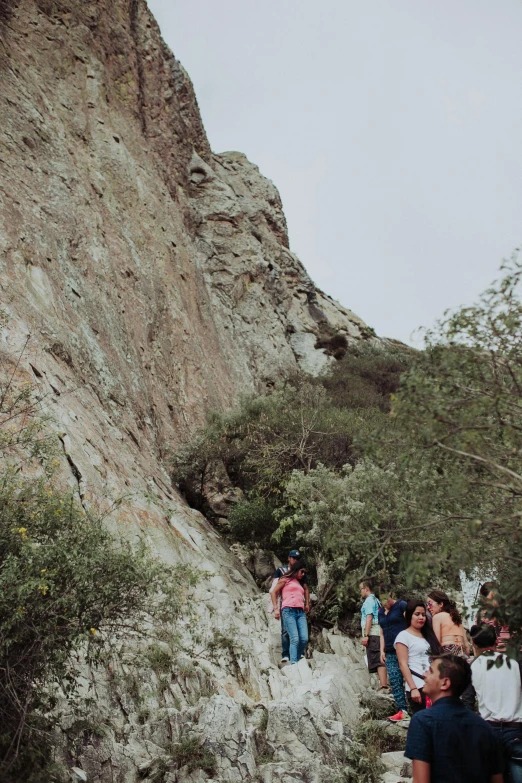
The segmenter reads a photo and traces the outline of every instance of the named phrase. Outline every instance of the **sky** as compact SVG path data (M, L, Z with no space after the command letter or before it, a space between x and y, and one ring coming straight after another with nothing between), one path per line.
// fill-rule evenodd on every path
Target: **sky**
M147 0L165 40L192 78L210 144L215 152L240 150L279 188L289 228L290 244L318 286L364 319L378 334L421 346L420 327L431 327L447 310L472 303L497 276L500 265L522 240L522 3L518 0L371 0L167 0Z

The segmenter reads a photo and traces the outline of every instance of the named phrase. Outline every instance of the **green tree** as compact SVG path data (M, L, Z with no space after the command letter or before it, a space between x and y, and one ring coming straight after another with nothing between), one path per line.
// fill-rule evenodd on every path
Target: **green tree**
M476 564L500 582L494 614L510 626L513 636L513 649L520 649L522 621L522 340L521 263L516 255L503 269L505 276L485 292L476 306L463 308L448 317L426 336L426 350L418 363L405 377L393 406L393 414L403 435L395 444L403 453L405 475L411 476L416 467L411 432L415 432L415 441L442 478L446 494L439 498L438 514L434 514L429 496L423 498L426 517L435 526L446 525L452 534L453 550L449 555L455 567L471 568ZM411 556L411 566L420 559Z

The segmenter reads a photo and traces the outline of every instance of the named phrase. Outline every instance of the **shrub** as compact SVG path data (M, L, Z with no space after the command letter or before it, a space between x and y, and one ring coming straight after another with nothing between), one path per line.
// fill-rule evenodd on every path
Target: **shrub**
M6 471L0 484L0 725L0 773L2 781L42 781L50 752L49 732L58 719L54 711L58 698L57 683L66 697L72 698L76 693L80 665L97 663L107 648L108 641L124 634L139 632L140 623L155 616L160 620L174 620L181 606L186 570L169 569L156 563L142 545L133 549L128 543L114 541L100 519L85 517L71 496L59 494L46 479L19 481L16 472Z
M211 777L215 774L217 767L216 757L209 751L203 747L200 741L197 737L186 737L180 739L180 741L172 744L168 750L169 754L171 758L172 766L177 769L187 766L189 773L197 769L201 769Z

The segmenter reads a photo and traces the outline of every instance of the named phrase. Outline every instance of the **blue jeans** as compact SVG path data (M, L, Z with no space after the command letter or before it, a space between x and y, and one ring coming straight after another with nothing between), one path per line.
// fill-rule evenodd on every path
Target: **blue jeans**
M506 765L506 773L504 779L507 783L522 783L522 722L519 728L515 727L497 726L491 726L497 738L501 743L503 748Z
M290 664L296 664L304 654L308 641L308 625L306 615L304 609L290 607L286 607L282 609L281 615L283 619L285 628L288 634L290 641Z

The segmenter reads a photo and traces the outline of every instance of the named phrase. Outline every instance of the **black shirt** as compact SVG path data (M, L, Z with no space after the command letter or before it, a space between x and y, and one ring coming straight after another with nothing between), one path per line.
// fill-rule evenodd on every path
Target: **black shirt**
M411 759L431 763L431 783L490 783L492 775L503 772L503 760L502 751L491 727L480 717L465 707L459 699L451 697L438 698L432 707L416 713L413 717L408 731L405 756Z
M396 601L386 615L384 607L381 607L378 611L378 621L383 631L386 653L395 653L394 643L396 638L399 633L407 628L407 624L403 614L407 605L406 601Z

